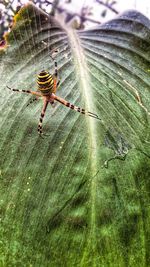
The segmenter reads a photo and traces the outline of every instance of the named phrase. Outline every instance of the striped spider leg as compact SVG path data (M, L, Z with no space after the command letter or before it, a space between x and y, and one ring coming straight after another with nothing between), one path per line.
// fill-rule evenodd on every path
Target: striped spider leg
M28 106L35 101L37 101L39 98L40 97L42 96L41 93L32 91L30 90L22 90L10 88L11 87L7 86L8 89L15 92L17 92L21 93L19 92L23 93L21 92L25 93L35 95L35 98L31 99L29 103L26 105Z
M41 97L43 95L41 93L32 91L30 90L22 90L11 88L9 86L5 86L10 90L16 92L17 92L21 93L19 92L23 93L21 92L34 95L38 97Z
M23 90L13 89L8 86L7 87L8 89L12 91L19 92L27 93L30 94L35 95L35 98L32 98L27 105L28 106L39 99L39 97L43 96L41 94L41 93L36 92L28 90Z
M40 98L38 97L34 97L36 98L32 98L27 105L27 107L31 104L38 100Z
M27 106L34 101L38 99L38 98L43 96L44 105L43 106L39 122L38 128L38 132L40 135L41 137L42 131L42 125L43 119L45 115L46 109L49 101L48 100L46 96L45 97L41 94L43 93L36 92L29 90L22 90L11 88L8 86L7 87L8 89L15 92L24 93L31 94L36 96L36 98L31 100Z
M96 119L101 120L98 116L97 114L87 111L86 110L76 106L70 103L64 99L55 95L56 94L52 94L51 97L52 98L62 104L69 108L78 112L82 114L87 115Z
M60 79L58 79L58 73L57 62L55 61L54 60L55 70L53 77L54 82L53 93L56 93L56 91L60 83Z
M57 88L60 82L60 79L56 78L58 77L57 62L55 61L54 61L55 67L54 79L54 83L53 92L50 99L51 104L53 104L55 100L68 107L75 110L76 111L81 113L92 117L100 120L100 118L95 114L91 112L86 111L86 110L79 107L75 106L64 99L61 98L55 95L55 94L57 90ZM54 60L53 58L51 57L53 60Z
M36 91L36 92L29 90L22 90L11 88L8 86L7 87L8 89L15 92L24 93L31 94L36 96L37 97L33 99L29 102L30 103L26 106L31 105L29 104L36 100L38 100L39 97L42 97L42 94ZM43 114L45 114L46 106L47 108L46 102L44 102L44 106L41 114L42 119L44 117ZM39 133L41 133L41 126L39 126L38 129ZM42 120L40 117L40 122Z
M43 119L45 115L46 110L49 102L47 97L44 97L44 103L41 114L38 126L38 132L41 137L43 133L42 130L42 125Z

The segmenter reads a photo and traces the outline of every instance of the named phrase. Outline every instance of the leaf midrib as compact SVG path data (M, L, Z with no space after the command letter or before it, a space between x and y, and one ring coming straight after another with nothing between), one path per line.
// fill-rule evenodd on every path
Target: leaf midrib
M68 29L66 29L72 52L75 62L74 62L76 70L76 76L79 83L79 87L81 91L81 94L84 98L85 108L89 111L93 112L95 109L94 104L91 100L95 98L91 96L93 95L92 94L90 77L86 60L79 38L76 32L67 28ZM97 149L98 145L98 141L96 137L98 135L94 134L97 132L96 125L96 120L88 117L86 118L87 126L87 133L89 141L88 144L95 148L95 150L90 151L90 147L89 146L90 156L90 163L91 175L93 175L98 172L98 161L97 163L98 155L98 151ZM87 245L87 249L94 249L96 242L96 187L96 179L92 179L91 182L91 197L90 201L91 205L90 231L90 237ZM85 254L83 254L83 259L85 256ZM85 252L86 254L86 249Z

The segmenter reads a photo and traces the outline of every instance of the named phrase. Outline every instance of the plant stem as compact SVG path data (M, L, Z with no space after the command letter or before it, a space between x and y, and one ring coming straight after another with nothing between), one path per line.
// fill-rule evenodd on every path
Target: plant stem
M96 0L96 2L104 6L109 9L116 14L119 14L119 12L108 3L104 3L104 2L100 0Z
M55 11L56 10L61 13L62 12L66 13L68 16L69 14L73 16L71 17L75 17L76 16L80 18L83 18L83 16L77 13L69 12L65 9L60 7L59 8L57 4L55 7ZM84 16L84 19L93 23L100 24L101 24L101 22L88 17ZM54 3L50 2L52 1L45 0L45 3L52 5L54 9ZM49 14L52 15L52 12ZM57 1L59 0L55 0Z

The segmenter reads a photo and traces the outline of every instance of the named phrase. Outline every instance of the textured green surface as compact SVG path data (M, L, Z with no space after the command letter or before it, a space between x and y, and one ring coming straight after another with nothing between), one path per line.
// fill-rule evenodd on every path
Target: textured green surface
M1 163L0 184L0 266L5 267L19 266L52 267L59 266L70 267L74 266L99 267L133 266L148 267L150 260L150 231L149 227L150 221L150 158L149 122L150 102L150 77L148 71L150 67L150 22L142 15L132 11L125 13L120 17L96 29L78 33L70 29L63 29L31 6L27 6L17 18L13 30L8 36L9 42L8 48L0 54L1 97L0 102L1 112L0 159ZM19 89L29 89L36 90L36 75L41 69L45 68L53 72L54 65L49 56L50 51L57 48L58 52L55 58L58 62L59 74L61 81L57 94L75 104L98 114L103 121L85 117L57 103L55 109L49 106L44 121L44 131L49 135L42 140L37 133L37 126L42 106L42 100L26 108L30 97L24 94L13 93L7 90L6 85ZM115 131L123 135L131 147L125 161L117 160L111 161L107 170L103 165L105 160L113 156L116 151L112 143L111 149L104 145L105 134L107 130ZM139 105L136 97L138 92L143 105Z

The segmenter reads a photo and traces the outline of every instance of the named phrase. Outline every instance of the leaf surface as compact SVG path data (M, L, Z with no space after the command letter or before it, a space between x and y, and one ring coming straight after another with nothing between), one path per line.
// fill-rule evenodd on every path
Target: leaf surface
M30 4L21 9L15 20L14 26L7 37L8 47L0 53L1 93L1 195L1 240L0 244L2 252L1 261L1 266L123 266L147 266L150 258L149 249L149 199L150 153L149 138L150 92L149 88L150 82L149 68L150 56L150 21L141 14L134 11L129 11L109 22L92 30L77 32L54 20ZM49 105L44 122L44 131L48 136L40 138L37 133L37 126L42 107L42 99L26 108L31 96L9 91L6 86L18 89L37 90L36 79L37 74L44 68L54 74L54 62L49 55L54 55L58 65L58 71L61 82L56 94L72 103L98 115L101 121L80 114L57 103L54 109ZM124 143L130 149L125 160L116 159L109 162L108 169L104 168L104 162L115 155L122 155ZM105 138L108 131L112 138Z

